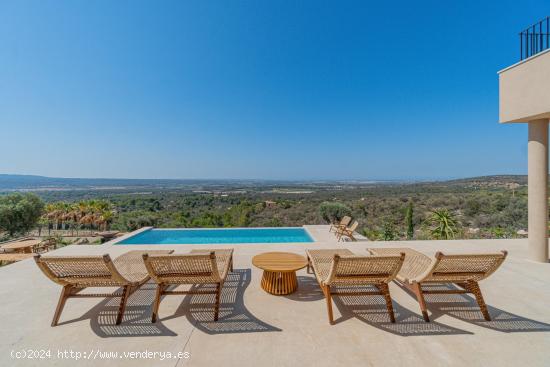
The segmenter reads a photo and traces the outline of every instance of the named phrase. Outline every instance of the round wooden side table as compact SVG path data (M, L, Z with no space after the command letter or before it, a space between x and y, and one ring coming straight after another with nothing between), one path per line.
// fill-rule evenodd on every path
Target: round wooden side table
M254 256L252 260L253 265L263 270L263 274L261 284L262 289L271 294L278 295L285 295L293 293L297 288L298 284L297 282L296 271L306 267L307 261L305 257L294 253L282 252L268 252Z

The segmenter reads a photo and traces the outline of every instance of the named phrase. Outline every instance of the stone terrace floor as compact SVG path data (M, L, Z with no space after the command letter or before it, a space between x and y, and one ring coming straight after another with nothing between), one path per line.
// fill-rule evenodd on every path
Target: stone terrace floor
M132 295L122 325L113 325L119 299L69 299L57 327L49 327L61 288L41 274L32 259L0 268L0 307L2 324L0 328L0 366L99 365L136 366L396 366L550 366L550 265L525 261L527 240L483 240L338 243L325 235L328 227L315 226L310 230L321 242L306 244L217 246L235 248L235 267L222 292L222 303L219 323L213 322L210 296L171 296L164 298L160 308L160 322L150 324L150 308L154 295L154 286L150 282ZM501 269L480 284L494 321L484 321L471 296L439 295L427 296L432 323L424 323L416 299L395 284L390 285L397 317L397 324L390 323L381 297L335 297L335 326L328 325L325 300L313 276L304 270L298 271L299 289L293 295L277 297L267 294L260 287L261 270L251 266L252 255L267 251L289 251L304 254L305 248L345 248L364 255L367 247L411 247L430 255L439 250L448 253L509 251L509 256ZM129 250L148 248L107 244L71 246L58 250L54 254L111 254L115 256ZM119 359L76 360L59 358L58 351L88 353L119 352ZM188 352L188 358L150 359L124 358L122 352ZM10 353L22 350L51 350L53 356L41 360L13 359ZM178 252L186 252L191 248L205 248L205 245L187 246L150 246L155 249L173 248Z

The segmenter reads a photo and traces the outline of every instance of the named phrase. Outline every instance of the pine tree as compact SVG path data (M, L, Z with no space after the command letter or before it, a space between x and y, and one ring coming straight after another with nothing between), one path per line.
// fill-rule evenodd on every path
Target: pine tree
M405 222L406 220L407 234L407 238L408 240L412 240L414 236L414 232L413 213L413 204L410 200L407 208Z

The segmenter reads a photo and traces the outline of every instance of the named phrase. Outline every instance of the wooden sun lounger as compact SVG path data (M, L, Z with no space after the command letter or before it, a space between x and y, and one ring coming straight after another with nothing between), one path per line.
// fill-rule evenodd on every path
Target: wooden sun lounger
M116 321L117 325L121 323L128 297L150 278L141 258L143 253L169 254L174 250L156 250L154 251L130 251L118 257L113 262L108 254L100 256L51 256L43 257L39 254L35 254L34 258L38 266L47 277L63 287L54 315L51 326L57 326L62 311L68 298L99 297L121 297ZM79 292L88 287L122 287L122 291L118 293L80 294Z
M387 309L391 322L395 322L393 306L388 284L394 279L403 263L405 255L401 254L396 256L358 256L346 249L332 249L328 250L306 250L308 261L308 270L313 267L313 271L326 299L329 323L333 325L332 295L356 296L373 295L384 295ZM333 289L338 286L373 286L377 290L369 291L344 291L338 292Z
M350 223L352 218L348 216L344 216L340 221L339 223L335 224L334 223L330 225L329 232L330 232L334 229L335 231L341 228L345 228Z
M335 233L338 240L339 242L344 236L352 240L350 241L357 241L355 237L354 238L354 233L357 228L359 224L357 221L354 221L350 227L345 226L337 228Z
M162 295L210 294L215 294L214 321L218 320L221 293L222 287L229 272L233 270L233 249L205 249L203 250L193 250L187 254L155 255L150 253L142 255L148 272L150 276L157 284L155 300L153 305L152 322L156 322ZM166 290L168 286L173 285L193 285L212 284L216 286L216 289L212 291L204 290L170 291Z
M488 277L498 269L508 255L506 251L493 254L470 254L446 255L438 251L433 259L417 251L407 248L371 248L367 250L374 255L394 255L400 253L405 253L405 261L396 278L398 282L414 293L419 303L423 317L426 322L430 321L424 296L426 294L459 294L470 293L474 295L485 319L490 322L491 318L479 286L478 282ZM460 289L432 290L422 290L422 284L436 284L446 283L456 285Z

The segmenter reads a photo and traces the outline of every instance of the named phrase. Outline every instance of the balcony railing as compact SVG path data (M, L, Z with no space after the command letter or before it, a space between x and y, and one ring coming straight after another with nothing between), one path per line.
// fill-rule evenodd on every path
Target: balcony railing
M546 17L519 33L520 39L520 60L523 60L547 49L550 48L550 17Z

